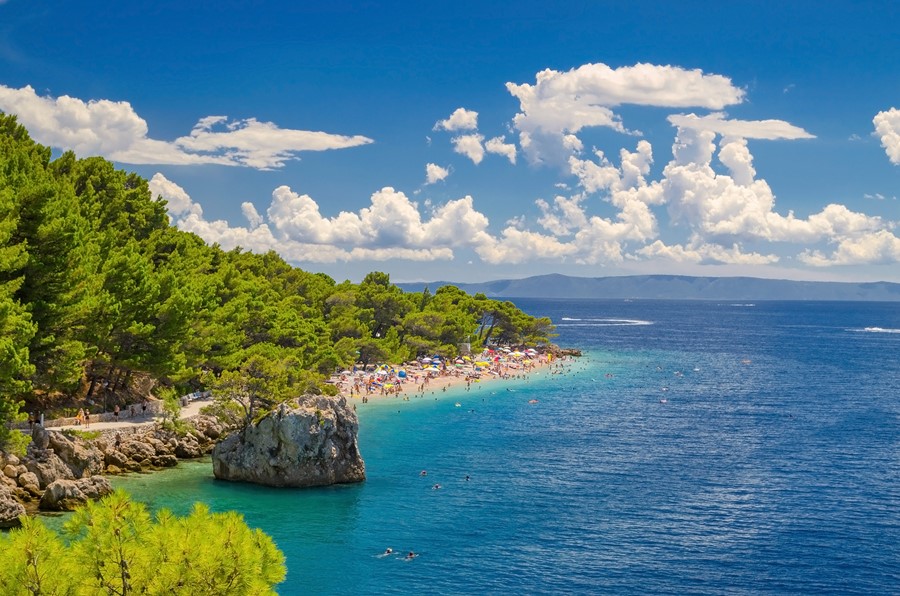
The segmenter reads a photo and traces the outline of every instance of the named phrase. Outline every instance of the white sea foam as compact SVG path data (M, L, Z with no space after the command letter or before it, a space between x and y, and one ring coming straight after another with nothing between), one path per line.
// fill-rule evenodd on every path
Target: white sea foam
M731 307L753 307L757 306L753 303L733 303L728 305Z
M862 330L863 332L876 333L900 334L900 329L885 328L877 327L867 327Z

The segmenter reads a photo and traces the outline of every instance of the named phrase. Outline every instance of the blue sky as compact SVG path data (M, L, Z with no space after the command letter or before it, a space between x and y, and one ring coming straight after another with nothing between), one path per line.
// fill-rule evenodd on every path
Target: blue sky
M371 270L387 271L395 281L477 281L555 272L584 276L669 273L811 279L900 281L900 40L900 2L392 2L330 2L326 8L273 2L69 2L0 0L0 110L16 114L38 142L82 155L102 155L150 180L153 191L168 200L172 222L226 248L273 249L301 268L357 281Z

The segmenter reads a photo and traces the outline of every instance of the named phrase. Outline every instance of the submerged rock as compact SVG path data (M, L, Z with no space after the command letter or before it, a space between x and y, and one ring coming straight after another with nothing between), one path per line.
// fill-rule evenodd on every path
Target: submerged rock
M304 487L365 481L365 466L358 449L358 418L342 396L315 396L309 395L281 405L258 422L237 433L231 435L215 447L212 454L214 475L219 479L248 482L279 487Z

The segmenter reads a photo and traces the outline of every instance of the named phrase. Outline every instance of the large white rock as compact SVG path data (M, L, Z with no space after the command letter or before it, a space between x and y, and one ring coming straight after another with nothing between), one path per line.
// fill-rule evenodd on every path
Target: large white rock
M316 396L308 395L282 405L259 421L240 432L231 435L215 447L212 454L214 475L220 479L248 482L279 487L306 487L365 481L365 466L358 448L358 420L356 414L348 405L344 397Z

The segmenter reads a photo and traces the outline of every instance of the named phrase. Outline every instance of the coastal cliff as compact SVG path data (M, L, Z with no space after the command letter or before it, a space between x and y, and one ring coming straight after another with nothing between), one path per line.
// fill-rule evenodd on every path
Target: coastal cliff
M216 445L213 451L213 470L216 478L280 487L303 487L360 482L365 480L365 466L358 448L358 418L343 396L318 396L308 395L283 404L260 420Z

